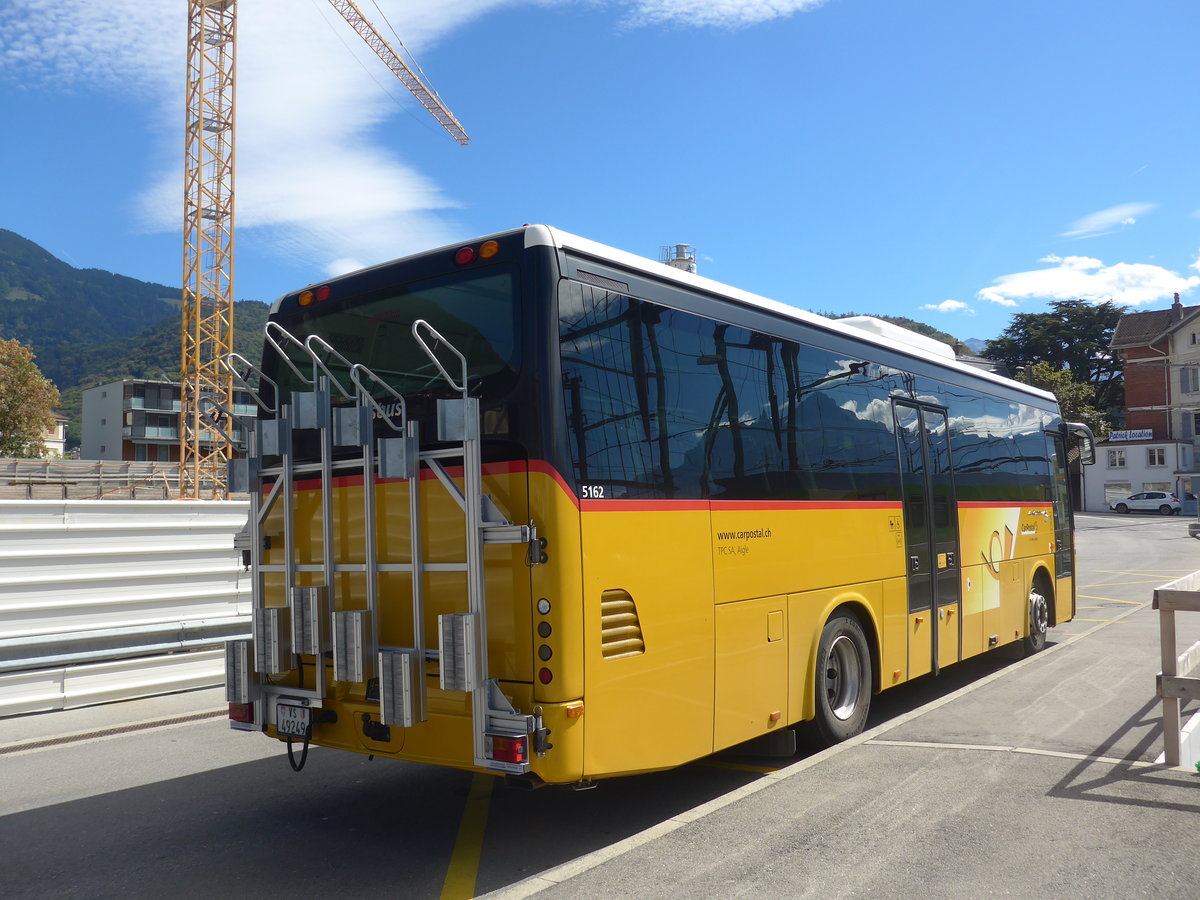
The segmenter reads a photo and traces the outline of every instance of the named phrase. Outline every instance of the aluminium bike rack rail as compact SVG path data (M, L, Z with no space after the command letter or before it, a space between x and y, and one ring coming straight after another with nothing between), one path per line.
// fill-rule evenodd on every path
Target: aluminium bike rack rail
M381 725L408 727L427 720L426 660L438 661L440 688L472 695L473 764L493 771L523 775L530 765L488 759L488 737L530 735L541 727L540 717L516 712L488 672L484 544L537 543L536 527L512 524L483 490L479 400L469 396L466 356L424 319L412 324L412 337L459 399L437 400L438 442L450 446L421 451L419 423L409 420L406 399L366 366L353 362L316 334L302 341L273 321L265 327L265 339L303 386L284 402L277 384L241 356L230 354L224 364L268 416L249 422L246 458L232 461L230 483L251 494L250 539L242 544L249 554L254 590L254 639L230 642L227 652L227 691L231 702L269 701L273 697L319 709L330 694L323 654L333 653L333 681L360 683L378 677ZM466 541L464 561L435 563L422 558L420 481L422 468L428 468L464 514ZM408 483L410 563L381 563L378 558L375 483L400 478ZM333 483L337 471L362 468L364 533L361 562L344 562L335 557ZM380 646L380 572L410 574L413 647ZM466 577L466 612L439 615L437 650L426 648L424 575L434 572L463 572ZM320 478L321 563L297 563L296 476ZM312 687L257 685L251 674L280 675L297 668L300 654L316 657ZM335 576L346 572L365 576L366 609L339 609ZM282 561L264 562L264 523L280 505L283 523ZM295 431L316 432L320 453L316 463L297 463L294 448ZM264 603L266 576L282 577L286 606L268 608ZM275 402L270 404L249 384L251 375L272 386ZM445 348L462 370L457 379L448 372L437 352ZM462 489L447 472L446 462L462 460ZM348 385L335 376L327 360L334 360L348 376ZM359 448L357 457L335 460L335 450ZM374 438L376 419L382 422L392 436ZM382 392L391 411L375 398ZM300 580L322 583L298 586Z

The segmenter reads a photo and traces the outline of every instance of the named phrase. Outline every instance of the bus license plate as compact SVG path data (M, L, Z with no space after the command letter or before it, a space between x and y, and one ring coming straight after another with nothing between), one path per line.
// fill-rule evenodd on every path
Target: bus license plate
M311 708L282 703L276 703L276 723L277 733L282 736L304 737L308 734L311 723Z

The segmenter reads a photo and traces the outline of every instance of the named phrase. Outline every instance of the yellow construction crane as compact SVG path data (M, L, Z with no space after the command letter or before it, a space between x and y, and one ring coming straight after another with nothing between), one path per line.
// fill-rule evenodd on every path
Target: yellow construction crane
M218 406L232 410L233 378L222 364L233 348L234 175L237 0L188 0L187 94L185 172L183 302L181 354L180 465L180 496L191 499L223 499L227 496L226 465L232 451L228 437L233 428L214 421L209 413ZM422 78L408 66L351 0L328 1L457 142L465 145L469 139L461 125Z

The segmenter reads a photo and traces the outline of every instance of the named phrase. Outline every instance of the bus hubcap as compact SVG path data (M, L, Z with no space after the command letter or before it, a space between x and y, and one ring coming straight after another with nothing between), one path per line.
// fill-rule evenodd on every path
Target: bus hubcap
M834 716L843 721L849 719L854 713L857 707L860 687L861 667L857 648L852 640L844 635L839 635L830 648L825 669L826 695L830 709Z
M1032 634L1039 634L1046 631L1048 627L1048 604L1044 597L1038 591L1032 590L1029 598L1030 608L1030 625Z

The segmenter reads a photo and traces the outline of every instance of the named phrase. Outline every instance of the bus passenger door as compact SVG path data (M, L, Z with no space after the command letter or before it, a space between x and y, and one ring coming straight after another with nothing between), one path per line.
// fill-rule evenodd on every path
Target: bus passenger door
M961 655L961 601L957 533L957 506L954 488L946 413L943 409L896 400L893 404L899 442L905 526L909 624L908 678L932 672L937 675L941 666L958 661Z
M1061 624L1074 617L1074 582L1073 515L1067 471L1068 458L1064 436L1056 434L1046 433L1051 467L1051 492L1054 526L1055 578L1054 614L1053 624Z

